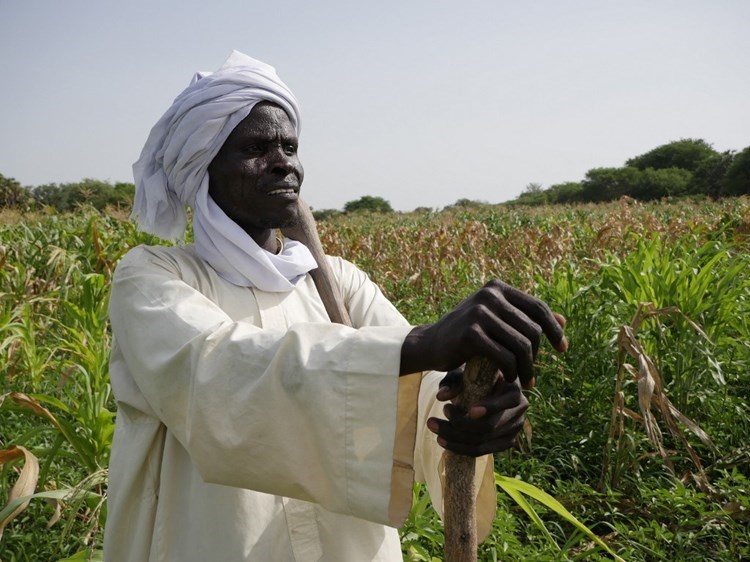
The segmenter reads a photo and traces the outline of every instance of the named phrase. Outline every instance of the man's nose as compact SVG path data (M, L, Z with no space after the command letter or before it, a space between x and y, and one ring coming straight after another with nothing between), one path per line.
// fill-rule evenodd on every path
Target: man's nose
M271 160L271 168L273 172L287 174L292 172L296 169L297 163L297 158L295 154L290 154L281 143L272 146L269 151L269 156Z

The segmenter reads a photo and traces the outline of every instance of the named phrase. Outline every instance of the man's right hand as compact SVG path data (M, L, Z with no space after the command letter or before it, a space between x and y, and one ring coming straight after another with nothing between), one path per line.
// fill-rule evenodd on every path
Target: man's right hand
M566 320L560 315L552 312L545 302L495 279L481 289L460 303L457 307L433 324L414 327L406 338L402 347L400 373L405 374L428 370L447 371L457 368L472 357L481 356L487 357L496 363L506 382L514 382L518 377L525 388L533 382L533 365L543 333L558 351L566 351L568 344L562 330Z

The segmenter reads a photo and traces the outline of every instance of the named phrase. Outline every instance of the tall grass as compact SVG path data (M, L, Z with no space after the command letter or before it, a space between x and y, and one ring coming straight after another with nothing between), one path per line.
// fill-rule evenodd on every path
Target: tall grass
M529 429L519 449L496 457L496 470L507 478L519 478L549 492L627 560L737 560L750 557L750 414L748 410L750 353L748 248L750 240L750 201L740 200L639 205L635 204L523 209L494 206L429 213L345 216L318 225L325 248L362 266L413 324L433 321L490 278L497 277L538 295L567 317L570 352L560 356L543 347L539 359L537 388L530 393ZM0 560L19 560L55 560L100 548L105 519L106 472L115 414L107 373L110 339L105 311L113 266L129 247L154 240L140 234L124 218L85 210L70 216L6 216L0 227L0 453L0 498L0 512L28 462L18 447L24 447L39 463L35 492L41 495L7 525L0 543ZM572 525L540 505L533 504L545 532L502 492L498 494L499 513L491 538L480 547L481 560L518 560L607 559L602 550ZM637 358L621 351L623 329L631 326L637 311L650 307L675 312L646 318L634 333L642 356L651 361L667 400L709 435L716 448L709 447L678 419L676 434L653 401L646 409L655 415L650 429L661 432L663 455L644 427ZM416 487L414 510L401 535L406 560L430 560L442 556L442 528L422 489Z

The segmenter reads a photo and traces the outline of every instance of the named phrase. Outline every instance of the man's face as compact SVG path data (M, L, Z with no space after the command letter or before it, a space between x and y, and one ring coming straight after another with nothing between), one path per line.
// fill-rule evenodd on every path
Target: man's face
M297 156L298 140L294 128L285 111L278 106L265 102L254 105L250 113L232 132L209 166L209 193L220 208L234 221L252 236L271 229L294 225L297 219L297 201L304 174L303 168Z

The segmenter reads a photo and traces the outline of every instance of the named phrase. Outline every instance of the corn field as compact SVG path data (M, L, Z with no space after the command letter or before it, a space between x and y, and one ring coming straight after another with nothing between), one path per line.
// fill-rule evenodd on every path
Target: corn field
M499 511L491 537L480 546L480 560L611 560L600 545L543 503L529 502L529 512L503 491L519 480L550 493L624 560L747 560L750 550L750 200L734 199L717 202L667 202L644 205L629 201L597 206L531 208L494 206L406 214L346 215L318 225L327 253L342 256L362 267L413 324L431 322L493 277L538 295L566 317L570 351L562 356L543 347L537 364L537 387L529 393L528 423L514 450L495 456ZM69 216L0 214L0 562L98 559L106 520L107 467L116 411L108 377L110 335L106 316L110 277L119 258L134 245L159 242L137 231L124 216L83 209ZM415 486L412 514L401 532L405 561L441 560L443 528L420 485Z

